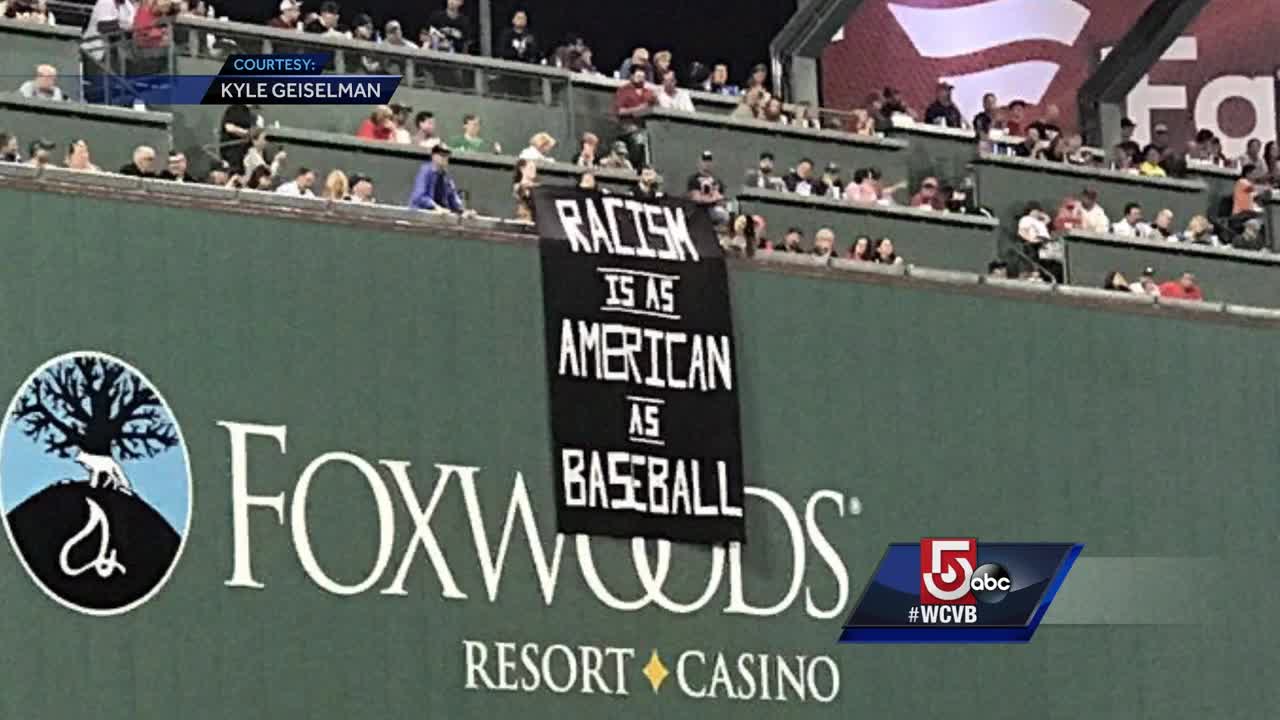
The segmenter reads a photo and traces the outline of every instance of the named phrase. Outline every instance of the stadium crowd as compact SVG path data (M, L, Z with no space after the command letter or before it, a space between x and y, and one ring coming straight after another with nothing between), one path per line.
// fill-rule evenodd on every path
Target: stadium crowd
M1014 274L1032 280L1063 281L1061 233L1080 230L1139 239L1263 251L1268 249L1260 200L1280 185L1280 146L1251 139L1241 158L1225 158L1220 139L1205 129L1180 147L1163 123L1156 123L1145 148L1133 140L1137 124L1125 118L1120 141L1107 152L1086 146L1080 135L1062 131L1060 109L1050 104L1033 118L1031 106L1018 98L1004 104L992 93L983 98L983 111L966 119L952 100L952 86L940 81L933 101L923 111L910 107L892 86L867 98L864 107L838 113L788 105L771 93L767 66L754 65L741 84L733 84L728 64L693 62L680 72L671 52L638 47L622 62L614 76L624 79L612 102L618 130L612 139L583 132L571 156L560 156L583 170L580 187L599 189L592 170L605 169L634 173L636 197L655 198L665 194L662 171L651 164L642 113L652 108L698 113L692 90L739 97L731 118L869 135L882 134L895 126L918 123L971 130L985 152L1152 177L1178 177L1201 164L1234 169L1239 174L1229 205L1218 214L1178 218L1168 208L1145 208L1124 198L1105 198L1118 216L1110 217L1094 187L1064 198L1053 212L1031 203L1018 218L1000 218L1016 224L1021 256L1029 262ZM216 164L199 182L350 202L377 202L373 177L357 168L289 167L287 150L272 145L264 117L256 107L229 105L220 123ZM744 172L740 186L850 203L908 207L927 212L994 215L978 205L969 180L958 186L930 176L911 189L903 179L885 179L879 167L861 167L846 175L837 163L797 156L780 167L773 152L763 152ZM446 137L433 111L396 104L377 107L351 132L360 139L421 147L429 152L408 198L386 200L431 212L473 213L448 168L453 152L503 154L501 145L484 137L482 117L467 113ZM891 239L857 235L843 244L830 227L814 229L809 243L802 228L788 227L777 242L768 237L766 218L735 213L732 189L715 173L715 159L708 150L690 164L697 167L680 192L710 212L729 252L740 254L804 252L880 264L902 264ZM463 10L463 0L448 0L415 35L407 36L399 20L387 20L379 30L368 15L356 14L344 25L340 5L328 0L306 15L297 0L282 0L267 26L307 34L348 37L398 48L421 48L448 53L476 53L476 29ZM110 31L129 31L138 46L163 44L162 19L179 13L205 14L206 5L168 0L98 0L84 32L87 39ZM495 54L505 60L549 65L578 73L602 74L585 39L574 34L550 48L533 32L527 12L517 10L497 41ZM532 220L531 196L541 163L556 161L557 138L538 131L518 153L512 179L512 217ZM193 183L184 153L173 152L160 167L154 148L138 147L121 174ZM19 139L0 131L0 160L40 166L58 164L56 145L40 137L22 147ZM25 98L65 101L54 66L42 63L15 91ZM10 0L0 5L6 17L31 22L56 22L41 0ZM62 167L95 172L88 140L79 137L63 147ZM1152 284L1127 281L1118 274L1106 283L1138 292ZM1011 273L1016 262L992 261L991 275ZM376 58L360 58L366 72L387 71Z

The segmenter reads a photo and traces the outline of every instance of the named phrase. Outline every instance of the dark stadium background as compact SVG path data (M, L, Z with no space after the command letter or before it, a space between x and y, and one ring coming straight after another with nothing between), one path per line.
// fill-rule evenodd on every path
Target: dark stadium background
M753 63L767 61L769 41L795 10L795 0L747 0L733 3L704 0L646 0L642 2L602 2L587 0L492 0L495 34L508 25L513 12L520 7L530 14L530 26L548 51L569 33L580 33L594 50L597 68L611 75L635 45L644 44L652 50L665 49L673 51L677 67L682 73L695 58L709 64L721 59L730 62L734 81L741 83ZM407 36L414 39L431 12L444 7L444 0L409 3L399 0L340 0L344 25L360 12L368 12L379 28L389 19L400 19ZM261 0L213 0L217 13L242 21L264 22L275 13L278 3ZM468 0L465 10L477 21L478 3ZM304 12L318 9L320 0L305 0Z

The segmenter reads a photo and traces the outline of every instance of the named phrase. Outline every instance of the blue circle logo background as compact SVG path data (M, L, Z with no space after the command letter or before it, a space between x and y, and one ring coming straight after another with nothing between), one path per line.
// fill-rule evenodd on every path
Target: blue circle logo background
M7 536L32 580L52 599L77 612L100 616L126 613L151 599L167 582L181 554L190 528L192 492L188 451L177 420L158 390L140 371L120 359L97 351L65 353L44 363L19 387L0 425L0 507Z

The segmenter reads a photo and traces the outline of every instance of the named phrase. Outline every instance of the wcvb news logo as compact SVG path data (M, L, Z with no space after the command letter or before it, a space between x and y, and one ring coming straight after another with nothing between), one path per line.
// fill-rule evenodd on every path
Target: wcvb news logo
M160 393L138 370L119 359L99 352L73 352L51 359L35 370L17 391L0 426L0 503L6 535L31 579L48 596L65 607L88 615L103 616L125 613L145 603L163 587L180 557L191 518L191 481L186 447L176 420Z
M938 79L954 84L953 98L968 118L980 111L982 95L992 91L1003 104L1018 98L1034 106L1058 105L1068 126L1076 125L1078 91L1106 54L1136 22L1148 3L1128 3L1100 0L867 0L859 5L823 56L824 104L836 108L864 107L866 96L890 84L902 91L909 104L921 110L932 100ZM1274 36L1280 32L1280 17L1266 2L1234 6L1231 12L1204 11L1129 94L1127 112L1138 124L1137 139L1144 143L1154 122L1166 122L1175 136L1190 137L1197 128L1209 128L1223 137L1227 153L1239 153L1249 136L1267 140L1276 138L1276 68L1280 63L1272 51Z
M898 543L890 545L843 630L841 642L957 642L1029 642L1083 546L1075 543L981 543L975 538L922 538L919 543Z

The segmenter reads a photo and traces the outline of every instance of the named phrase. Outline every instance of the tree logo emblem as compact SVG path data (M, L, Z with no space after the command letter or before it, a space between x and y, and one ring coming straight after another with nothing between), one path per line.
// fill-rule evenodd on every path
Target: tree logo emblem
M74 352L55 357L38 368L17 391L0 426L0 509L8 538L29 575L46 594L67 608L90 615L105 616L125 613L150 600L168 580L183 549L191 521L191 476L187 449L174 414L156 389L138 370L119 359L99 352Z

